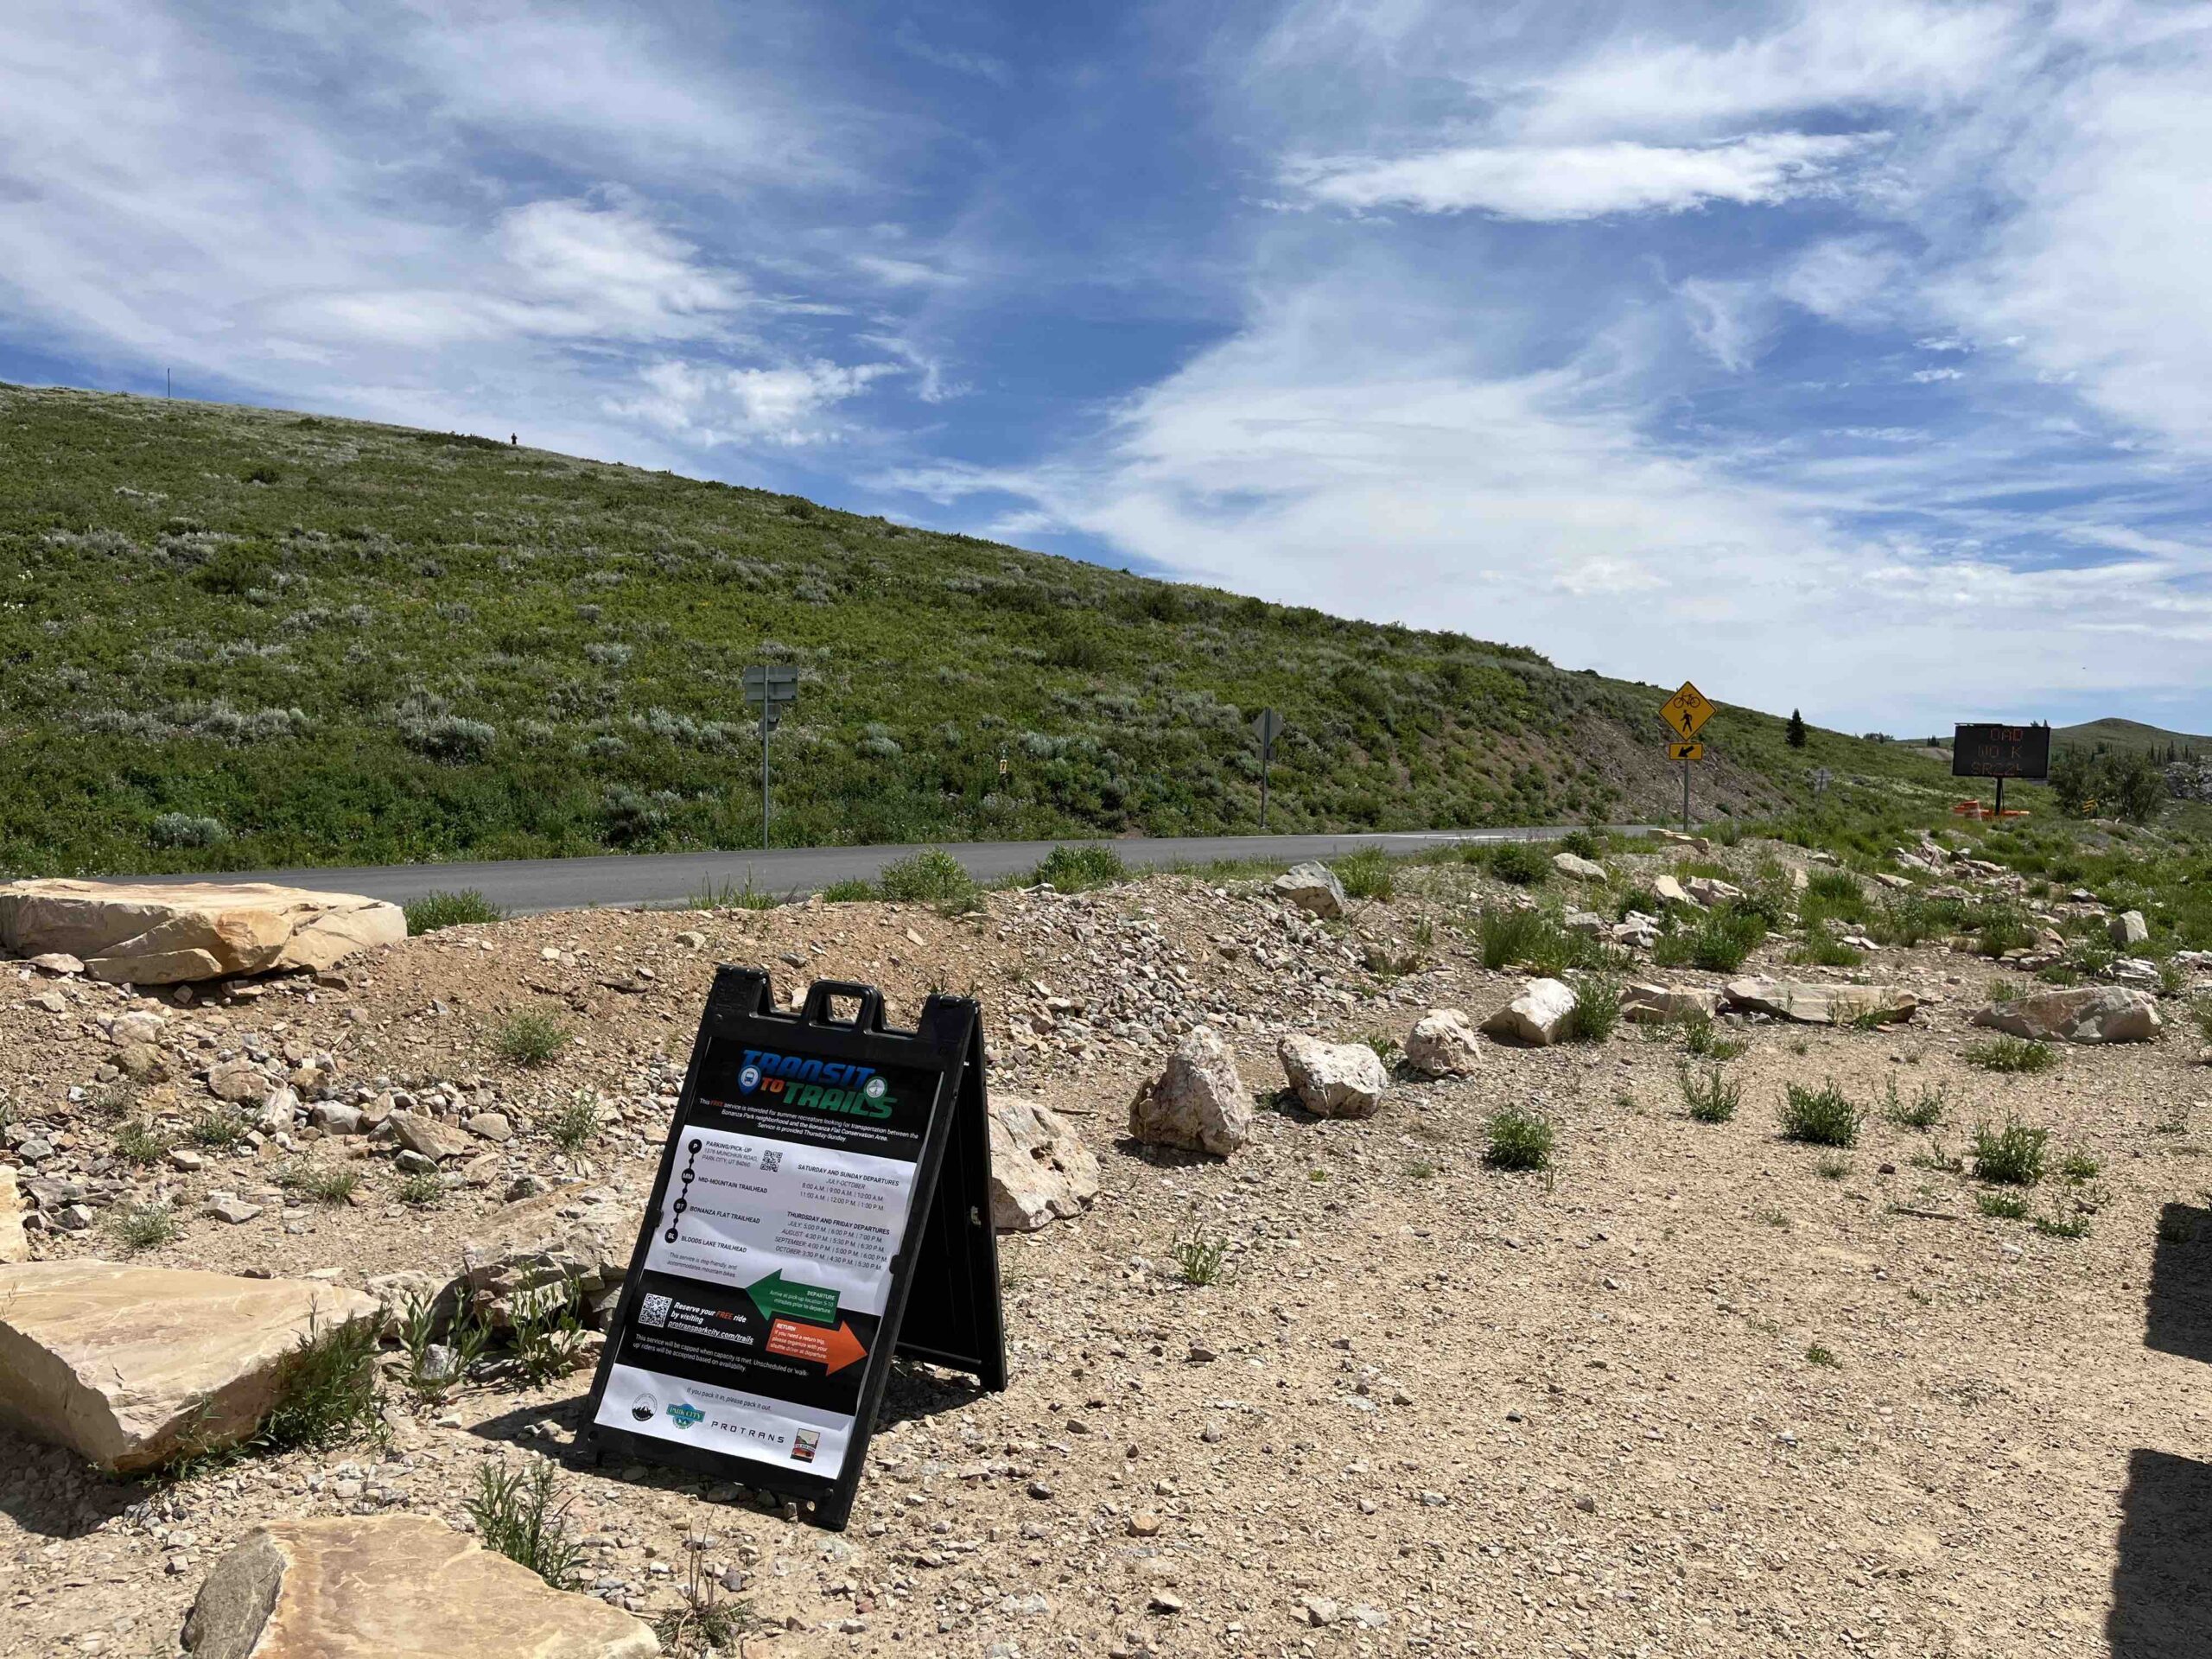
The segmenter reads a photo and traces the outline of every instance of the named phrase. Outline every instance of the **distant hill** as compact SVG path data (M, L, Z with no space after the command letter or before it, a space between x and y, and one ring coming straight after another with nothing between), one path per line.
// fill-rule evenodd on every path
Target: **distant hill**
M779 843L1217 832L1255 828L1260 766L1248 721L1267 705L1287 717L1272 775L1272 828L1351 830L1669 816L1680 799L1656 710L1667 690L1560 669L1524 648L1365 623L839 512L799 499L454 435L264 410L0 386L0 869L63 874L756 845L760 747L739 690L744 665L771 661L798 669L800 700L772 742ZM1926 756L1821 730L1792 752L1775 716L1726 708L1707 727L1698 807L1762 813L1803 795L1805 772L1940 780Z
M2164 759L2171 749L2174 758L2212 759L2212 737L2173 731L2125 719L2110 718L2053 729L2054 747L2079 747L2112 751L2149 749Z

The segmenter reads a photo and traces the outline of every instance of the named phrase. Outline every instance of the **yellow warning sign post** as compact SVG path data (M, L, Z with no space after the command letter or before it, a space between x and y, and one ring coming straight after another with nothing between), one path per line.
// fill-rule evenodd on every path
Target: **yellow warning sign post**
M1688 834L1691 826L1691 763L1704 759L1704 745L1693 740L1715 711L1714 706L1692 682L1688 681L1662 706L1661 716L1681 741L1669 743L1669 759L1682 763L1683 800L1682 815L1684 832Z

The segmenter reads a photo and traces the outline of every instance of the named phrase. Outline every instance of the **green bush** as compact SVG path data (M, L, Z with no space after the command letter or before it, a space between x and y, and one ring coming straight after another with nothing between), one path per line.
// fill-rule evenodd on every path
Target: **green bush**
M1487 849L1484 861L1491 874L1497 879L1510 885L1529 887L1542 885L1551 874L1551 863L1542 850L1532 843L1517 841L1507 841L1492 844Z
M479 1465L476 1491L465 1505L482 1546L532 1571L555 1591L576 1588L584 1547L569 1536L563 1522L569 1499L560 1494L554 1467L545 1458L531 1458L520 1470L487 1463Z
M1078 846L1057 845L1038 865L1031 875L1031 884L1047 884L1062 893L1084 892L1130 880L1132 874L1118 853L1109 845L1091 844Z
M1942 1119L1948 1093L1941 1085L1922 1084L1914 1100L1907 1103L1902 1097L1893 1076L1886 1079L1884 1110L1887 1120L1897 1127L1925 1129L1936 1126Z
M941 849L929 849L888 864L878 878L877 887L883 899L893 902L926 904L947 914L956 914L980 908L981 891L963 864L951 854Z
M1554 1129L1548 1122L1534 1113L1518 1107L1509 1106L1497 1112L1488 1122L1485 1161L1494 1167L1510 1170L1541 1170L1549 1167L1554 1147Z
M573 1033L566 1020L546 1009L529 1008L513 1012L500 1023L494 1035L494 1046L502 1058L520 1066L534 1067L551 1060L572 1039Z
M1394 895L1394 862L1381 847L1363 847L1337 859L1331 868L1350 899L1387 900Z
M1961 1052L1962 1061L1980 1069L2002 1073L2036 1073L2048 1069L2057 1062L2056 1051L2048 1044L2005 1034L1967 1045Z
M1574 987L1575 1002L1569 1031L1572 1040L1595 1044L1606 1041L1620 1021L1622 1007L1620 982L1607 975L1589 975L1580 980Z
M459 925L495 923L505 919L505 909L490 902L478 889L467 889L454 891L435 891L404 906L409 935L417 936Z
M1706 912L1671 931L1661 934L1654 948L1654 960L1659 966L1690 966L1713 972L1733 972L1766 935L1766 924L1762 917L1726 906Z
M1700 1075L1684 1062L1677 1067L1678 1084L1688 1116L1697 1122L1715 1123L1731 1121L1739 1109L1742 1085L1726 1077L1718 1066L1709 1067Z
M1797 1084L1786 1084L1784 1102L1780 1114L1782 1131L1786 1139L1824 1146L1847 1147L1856 1145L1864 1114L1831 1079L1817 1090Z
M1973 1153L1976 1174L1982 1179L2005 1185L2033 1185L2042 1179L2050 1131L2011 1119L2000 1128L1978 1125L1974 1136Z

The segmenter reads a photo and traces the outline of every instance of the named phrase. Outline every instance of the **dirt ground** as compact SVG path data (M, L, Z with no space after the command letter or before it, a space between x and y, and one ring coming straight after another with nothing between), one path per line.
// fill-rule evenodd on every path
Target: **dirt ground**
M1325 1122L1277 1103L1279 1034L1398 1038L1431 1006L1491 1014L1522 977L1484 970L1460 926L1500 891L1459 868L1402 871L1397 896L1324 928L1286 918L1257 885L1165 877L1079 898L1002 893L971 918L869 904L747 912L563 914L424 936L354 966L353 982L185 1007L0 969L0 1048L15 1117L42 1132L99 1211L89 1230L35 1236L41 1255L129 1255L111 1221L125 1201L171 1200L183 1228L137 1260L365 1280L400 1268L448 1268L521 1174L642 1197L715 961L768 965L782 989L820 976L879 982L899 1020L933 988L976 994L985 1006L997 1087L1068 1113L1105 1172L1088 1214L1001 1242L1012 1384L998 1395L918 1367L896 1376L849 1531L817 1531L690 1476L567 1459L589 1371L536 1390L492 1382L426 1407L391 1389L387 1444L249 1460L172 1485L114 1481L0 1432L0 1655L168 1656L207 1566L264 1517L404 1507L458 1522L480 1462L539 1452L562 1459L591 1589L651 1616L676 1605L688 1530L755 1618L747 1655L1246 1654L2181 1656L2212 1655L2212 1179L2205 1163L2212 1084L2182 1004L2155 1045L2069 1049L2043 1075L1991 1074L1964 1063L1967 1017L2005 971L1940 948L1878 950L1856 975L1923 996L1909 1024L1870 1032L1724 1019L1744 1107L1731 1122L1691 1122L1678 1088L1682 1033L1623 1027L1605 1044L1485 1051L1471 1077L1396 1083L1374 1119ZM94 1016L154 1007L204 1065L251 1045L328 1055L346 1087L459 1090L519 1122L432 1206L400 1203L391 1156L353 1139L207 1154L199 1172L131 1170L105 1150L128 1116L186 1121L207 1094L188 1072L145 1088L99 1080L113 1053ZM1251 1141L1226 1161L1165 1153L1126 1139L1127 1101L1181 1027L1220 1029L1264 1105ZM2030 1192L2031 1216L2088 1225L2078 1238L1982 1214L1958 1159L1976 1125L2017 1116L2099 1168ZM1871 1110L1858 1147L1840 1154L1780 1139L1775 1116L1785 1084L1834 1081ZM1553 1170L1506 1174L1483 1162L1487 1119L1504 1104L1536 1108L1557 1126ZM491 1036L509 1011L558 1007L576 1036L541 1068L499 1059ZM354 1202L316 1205L271 1179L297 1161L360 1163ZM607 1128L573 1155L546 1138L544 1115L582 1090L602 1099ZM1937 1128L1897 1128L1879 1109L1890 1086L1945 1093ZM1174 1263L1179 1238L1226 1242L1220 1279L1191 1286ZM218 1190L268 1205L238 1227L200 1213ZM1361 965L1372 946L1427 956L1402 977ZM1637 965L1634 978L1715 986L1725 976ZM1826 980L1849 975L1783 968L1773 941L1747 967Z

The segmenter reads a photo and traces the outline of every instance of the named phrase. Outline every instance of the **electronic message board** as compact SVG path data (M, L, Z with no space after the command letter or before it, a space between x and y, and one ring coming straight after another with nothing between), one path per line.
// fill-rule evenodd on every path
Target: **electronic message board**
M792 1497L823 1525L844 1526L894 1351L972 1372L991 1389L1006 1383L995 1237L989 1223L987 1114L980 1021L973 1001L931 995L914 1032L886 1029L880 994L871 987L817 982L797 1014L775 1012L766 973L727 966L718 969L626 1284L587 1404L586 1449L678 1464ZM850 1021L832 1017L836 998L858 1004Z
M1958 724L1955 728L1951 770L1954 777L2043 779L2048 776L2050 728L2047 725Z

